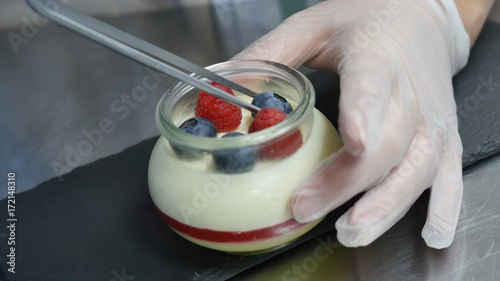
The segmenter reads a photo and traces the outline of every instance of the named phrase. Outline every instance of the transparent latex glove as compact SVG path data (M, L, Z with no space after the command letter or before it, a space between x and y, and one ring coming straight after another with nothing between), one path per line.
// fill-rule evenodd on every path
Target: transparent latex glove
M240 53L233 59L261 59L275 61L294 67L304 64L309 67L337 71L340 76L339 130L344 144L343 148L323 162L317 170L296 189L291 202L293 215L299 222L307 222L320 218L358 194L365 192L349 211L342 215L335 224L339 241L346 246L356 247L371 243L402 218L423 191L430 187L431 192L427 218L421 235L429 246L435 248L449 247L453 239L460 209L463 188L461 159L462 147L457 128L456 107L453 95L452 76L466 64L469 52L469 39L452 0L437 0L333 0L321 3L294 15Z

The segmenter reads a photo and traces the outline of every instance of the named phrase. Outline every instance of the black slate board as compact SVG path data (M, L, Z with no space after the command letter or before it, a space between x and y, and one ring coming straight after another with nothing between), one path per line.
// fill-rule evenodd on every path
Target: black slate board
M494 154L500 152L500 24L488 21L478 39L477 43L471 51L468 64L454 79L455 98L457 106L459 129L464 149L463 154L463 166L466 167L478 161Z
M202 248L182 239L165 225L153 207L147 188L147 166L150 153L156 140L152 139L143 142L120 153L74 170L60 181L56 178L42 184L32 190L16 195L16 275L6 274L7 230L0 231L0 270L0 280L116 280L225 280L286 250L258 256L240 256L227 254ZM457 104L466 109L467 117L459 118L460 131L464 146L464 167L495 153L500 150L500 61L500 25L488 22L476 46L472 51L469 64L454 80ZM317 72L310 76L318 92L318 107L334 121L338 112L332 107L338 100L338 76ZM311 232L292 246L332 230L338 211L332 214ZM492 81L489 94L474 96L478 87L486 87L480 77L487 81ZM0 215L2 221L7 222L7 211L2 211ZM7 200L1 200L0 209L6 210Z
M287 249L263 255L243 256L228 254L203 248L185 240L170 229L162 220L156 211L149 195L147 183L147 168L150 154L157 139L150 139L122 152L77 169L67 175L60 181L56 178L44 183L29 191L16 195L16 275L11 275L20 280L113 280L121 280L115 275L122 276L123 280L225 280L244 270L270 258ZM297 242L291 247L331 230L335 218L331 215L327 220ZM1 267L5 270L6 243L1 243ZM7 221L6 212L2 212L2 221ZM5 200L1 205L6 207Z

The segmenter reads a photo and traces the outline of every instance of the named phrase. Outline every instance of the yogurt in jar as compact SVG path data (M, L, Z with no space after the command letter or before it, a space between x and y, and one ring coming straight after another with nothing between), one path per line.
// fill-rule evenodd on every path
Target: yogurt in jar
M154 203L162 217L172 229L185 238L199 245L217 250L238 253L255 253L275 249L293 241L314 227L320 220L304 224L295 221L291 212L290 199L294 190L319 164L322 160L336 151L341 147L340 137L334 127L324 115L314 108L308 113L307 121L297 128L305 134L303 144L296 152L286 158L273 160L259 160L256 166L248 172L231 174L217 171L210 152L197 159L183 159L172 150L168 136L161 136L155 146L150 159L148 180L150 193ZM243 117L242 127L247 126L251 117L247 112Z

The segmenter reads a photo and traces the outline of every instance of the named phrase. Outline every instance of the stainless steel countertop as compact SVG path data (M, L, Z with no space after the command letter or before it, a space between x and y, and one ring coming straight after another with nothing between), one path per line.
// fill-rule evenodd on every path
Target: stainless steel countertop
M161 96L175 81L151 71L60 27L38 23L32 26L0 31L0 110L4 116L0 121L1 136L0 143L1 175L16 171L18 182L18 192L29 189L44 181L57 176L64 181L63 173L120 151L141 141L159 135L153 116L157 102ZM427 248L420 237L427 206L425 194L396 226L368 247L350 249L338 245L334 231L301 245L237 276L234 280L479 280L500 280L500 209L497 203L500 199L500 156L496 155L469 168L464 173L464 202L455 241L449 249L438 251ZM226 60L242 47L276 24L276 20L234 42L221 41L229 40L224 33L224 23L214 24L210 9L206 7L194 8L103 19L109 23L201 65L207 65ZM6 196L6 175L0 178L0 199ZM139 88L145 86L144 78L155 84L142 95ZM21 39L13 45L12 40Z

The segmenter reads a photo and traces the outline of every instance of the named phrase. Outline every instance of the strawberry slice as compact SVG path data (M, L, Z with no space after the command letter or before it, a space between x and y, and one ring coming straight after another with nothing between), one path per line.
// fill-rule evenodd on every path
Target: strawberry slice
M284 136L272 140L268 143L264 144L259 150L259 154L262 158L272 160L270 159L284 158L290 156L300 148L303 142L300 130L295 130ZM277 124L285 119L288 115L276 108L262 108L256 115L248 130L249 133L259 131Z
M215 124L218 132L229 132L235 130L240 125L242 117L241 108L214 96L200 90L197 100L197 104L195 108L195 116L207 118ZM231 89L215 82L211 82L212 85L232 95L234 95Z

